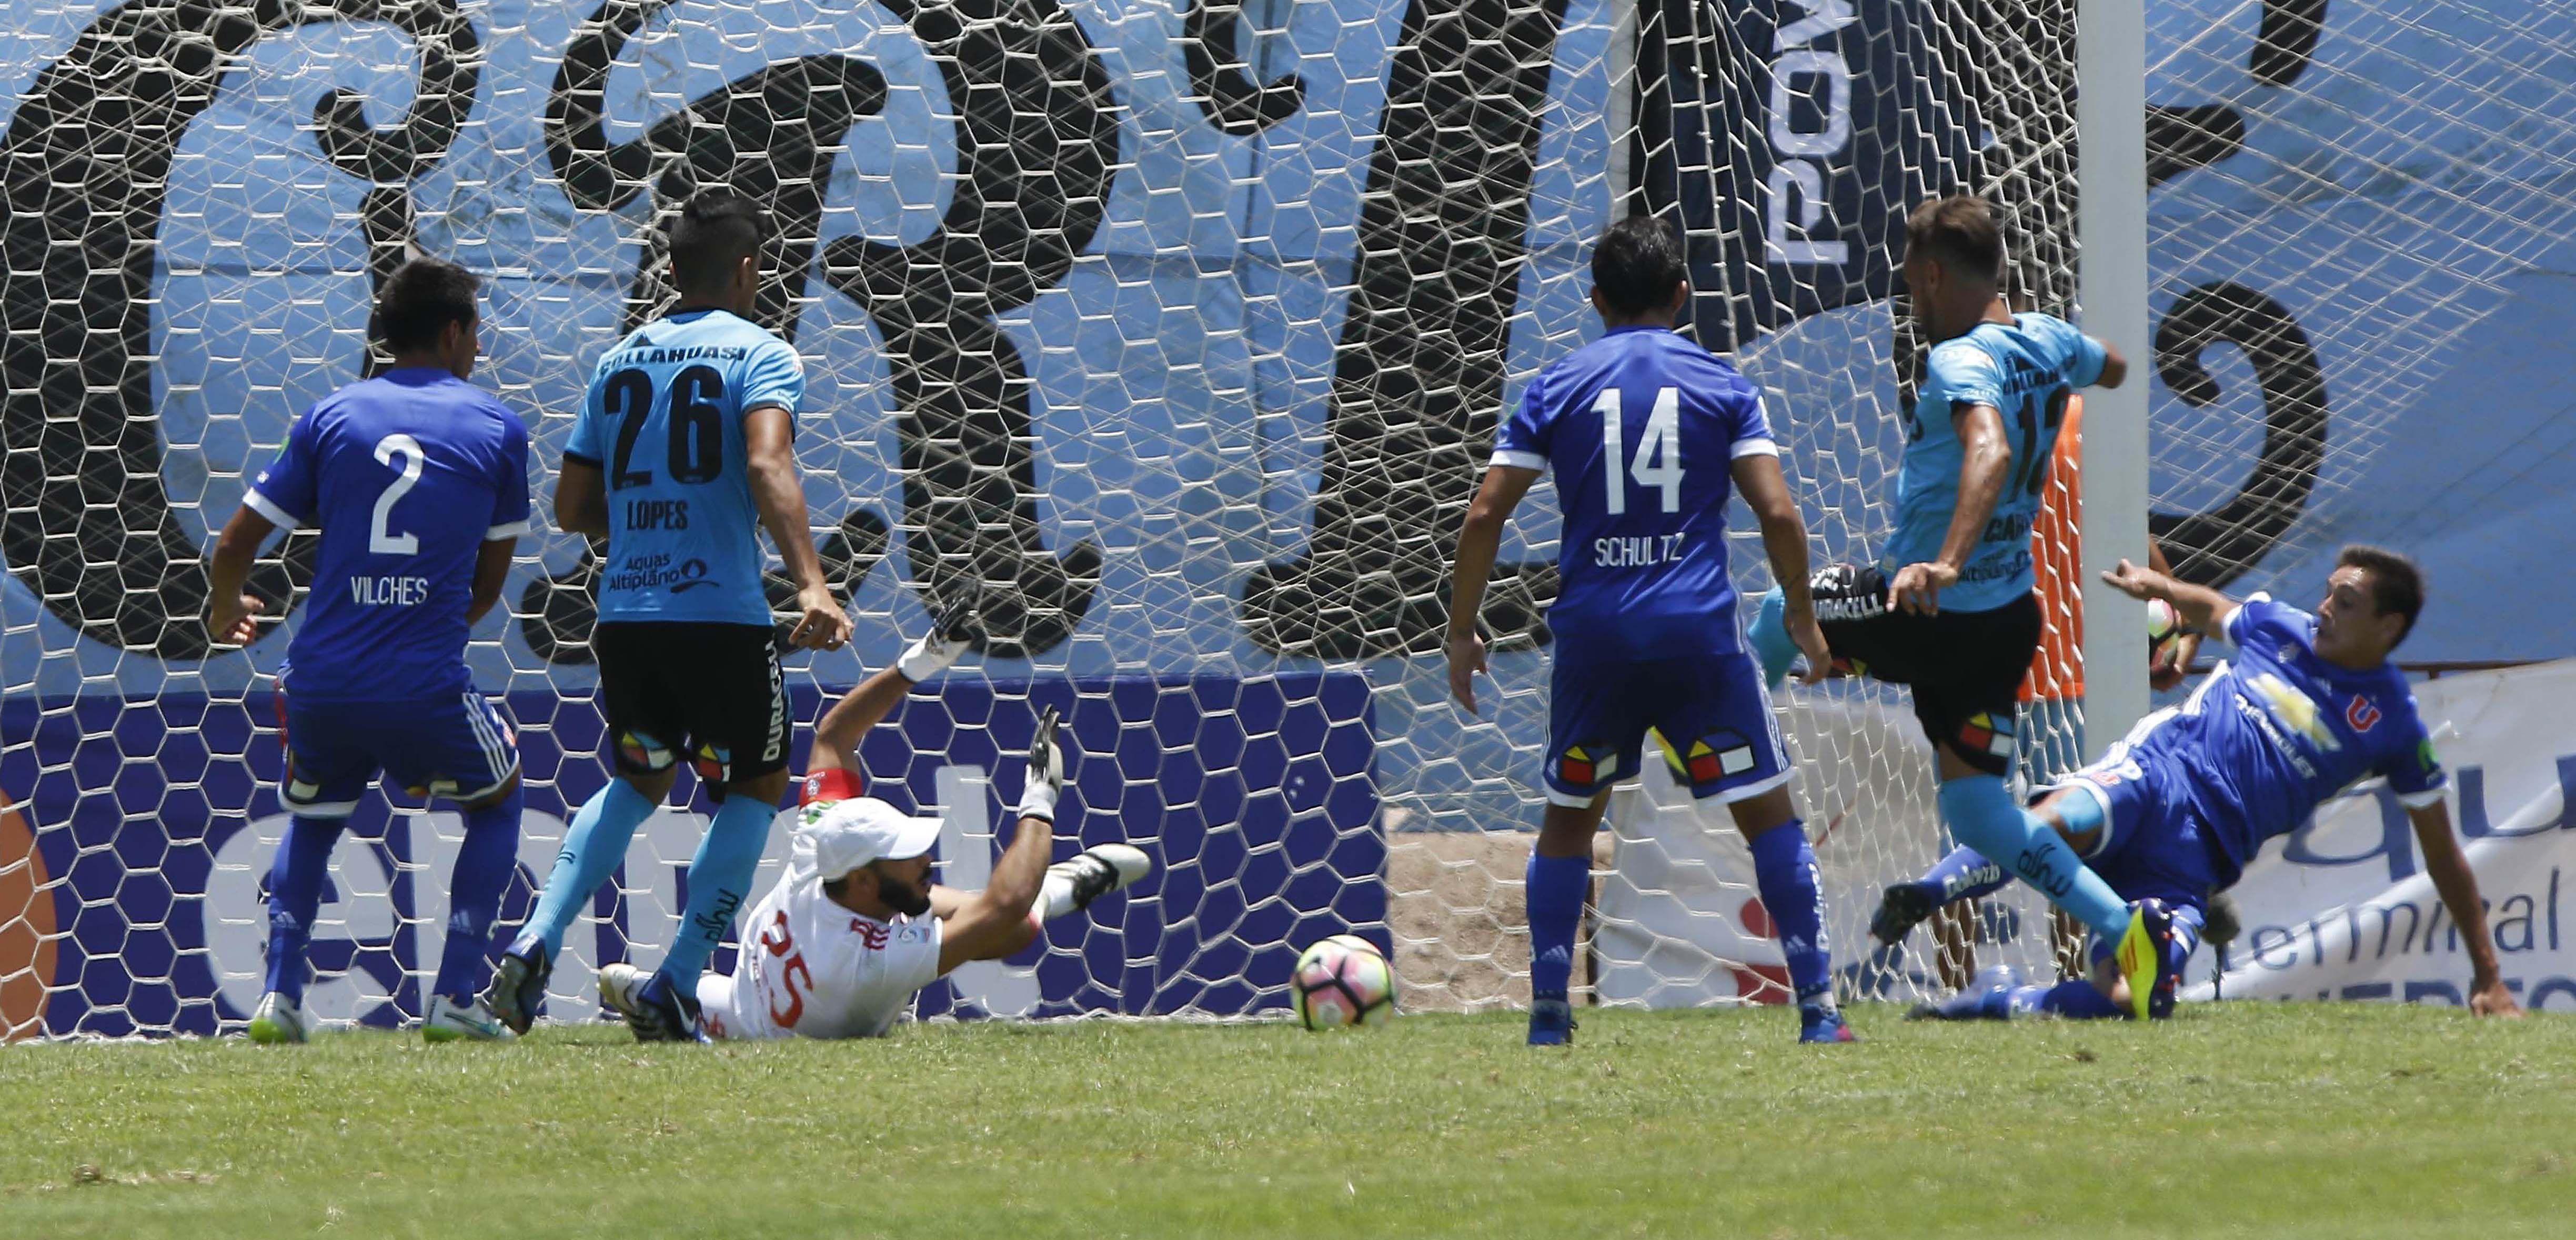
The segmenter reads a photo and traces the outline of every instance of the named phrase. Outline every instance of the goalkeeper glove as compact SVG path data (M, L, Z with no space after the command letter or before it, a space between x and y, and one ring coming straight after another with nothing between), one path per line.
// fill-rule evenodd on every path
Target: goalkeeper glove
M931 631L912 643L897 660L897 671L909 681L918 684L953 665L985 634L973 602L962 602L951 607L936 620Z
M1037 818L1054 824L1065 771L1064 753L1056 741L1060 715L1051 706L1041 716L1029 751L1024 790L1017 812L1020 818Z

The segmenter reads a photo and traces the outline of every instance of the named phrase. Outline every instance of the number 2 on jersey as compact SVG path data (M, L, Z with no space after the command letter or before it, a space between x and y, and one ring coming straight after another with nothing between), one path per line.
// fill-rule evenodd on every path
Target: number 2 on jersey
M1659 390L1646 423L1634 459L1625 472L1639 486L1659 490L1661 513L1678 513L1683 472L1678 410L1678 388L1667 386ZM1627 510L1627 478L1623 478L1624 434L1621 391L1613 386L1600 393L1593 408L1601 415L1606 513L1623 516Z
M370 533L369 550L373 554L413 555L420 549L417 534L392 532L391 525L394 506L406 493L417 485L423 473L425 454L417 441L407 434L395 433L380 439L372 455L380 463L399 470L399 475L380 495L374 507Z

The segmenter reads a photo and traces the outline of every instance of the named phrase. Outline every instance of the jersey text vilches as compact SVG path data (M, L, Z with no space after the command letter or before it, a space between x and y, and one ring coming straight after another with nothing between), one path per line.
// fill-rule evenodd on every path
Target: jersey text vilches
M2035 588L2031 532L2047 477L2051 451L2073 392L2098 382L2106 360L2101 345L2062 320L2043 314L2020 314L2012 327L1989 322L1932 348L1920 394L1905 419L1906 444L1898 477L1896 530L1881 556L1881 566L1891 574L1905 565L1938 560L1958 502L1963 451L1953 414L1980 404L1999 412L2011 454L1999 500L1955 585L1941 592L1940 605L1947 610L1984 611L2003 606Z
M1579 642L1594 653L1661 659L1741 649L1726 547L1732 462L1750 454L1777 454L1757 389L1732 367L1673 330L1621 327L1546 368L1527 388L1519 412L1501 428L1492 464L1553 471L1563 517L1560 594L1549 615L1560 641Z
M472 686L464 661L473 576L484 542L514 538L528 530L527 433L521 420L489 394L443 369L400 369L341 388L294 422L282 452L245 495L244 504L281 527L319 526L320 542L305 617L291 640L283 679L292 694L310 701L450 700Z
M772 619L761 579L766 559L759 540L760 519L748 483L744 414L773 405L793 416L804 393L801 365L791 346L758 326L723 310L693 310L640 327L601 358L564 456L604 471L611 530L598 594L600 621L693 621L768 626Z

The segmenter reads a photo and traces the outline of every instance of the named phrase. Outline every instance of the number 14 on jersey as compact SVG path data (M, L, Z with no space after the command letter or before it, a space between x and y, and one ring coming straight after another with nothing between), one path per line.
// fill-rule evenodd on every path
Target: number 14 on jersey
M1668 514L1679 512L1683 469L1679 428L1679 399L1677 387L1661 387L1649 413L1632 462L1628 462L1623 479L1622 462L1626 461L1622 390L1612 386L1600 392L1593 409L1601 416L1606 514L1617 516L1627 513L1629 478L1640 488L1655 490L1660 496L1660 512Z

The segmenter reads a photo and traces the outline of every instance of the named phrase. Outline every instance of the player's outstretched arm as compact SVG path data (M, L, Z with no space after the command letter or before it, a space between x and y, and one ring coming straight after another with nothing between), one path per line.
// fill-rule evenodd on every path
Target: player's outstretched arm
M256 617L265 605L242 590L258 549L277 526L271 521L245 504L227 521L207 562L208 586L207 628L211 639L220 644L247 646L257 634Z
M744 422L747 479L756 508L782 558L788 577L797 583L800 616L790 632L790 641L799 648L837 650L848 641L852 624L829 590L812 538L807 505L793 455L793 419L788 409L775 405L762 405L747 412Z
M1801 682L1811 684L1822 681L1830 672L1831 654L1814 614L1807 533L1800 510L1791 495L1778 457L1770 453L1749 453L1734 459L1730 470L1737 490L1757 519L1773 574L1783 593L1783 627L1807 659Z
M1954 412L1952 421L1961 445L1961 468L1956 506L1937 560L1902 566L1891 582L1891 602L1900 609L1921 614L1937 614L1939 592L1955 584L1978 544L2000 498L2011 467L2011 450L2000 412L1990 405L1979 404Z
M2128 374L2128 367L2124 356L2110 343L2096 338L2095 342L2104 353L2104 361L2100 375L2092 386L2108 389L2115 389L2122 386Z
M938 969L943 976L965 962L1005 957L1028 945L1037 933L1030 915L1038 897L1053 853L1053 827L1065 771L1063 752L1057 741L1059 714L1051 707L1041 717L1030 749L1027 776L1014 839L995 866L986 889L965 899L954 915L944 920Z
M2172 605L2186 627L2204 633L2221 631L2240 605L2238 601L2214 589L2180 581L2165 573L2139 566L2124 558L2112 569L2101 573L2103 582L2139 600L2163 599Z
M1462 524L1452 573L1446 645L1449 681L1454 698L1472 712L1476 707L1472 677L1485 669L1485 644L1479 629L1481 607L1506 521L1539 476L1540 470L1497 464L1489 468Z
M954 606L936 620L931 631L912 643L892 666L878 671L833 705L816 725L815 740L806 771L855 768L855 750L862 736L894 710L911 688L955 664L983 634L980 618L971 603Z
M2427 874L2457 924L2473 965L2468 1005L2475 1014L2519 1018L2523 1013L2513 995L2503 984L2477 881L2452 829L2446 803L2435 799L2429 805L2407 808Z

